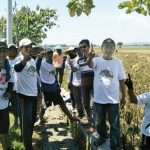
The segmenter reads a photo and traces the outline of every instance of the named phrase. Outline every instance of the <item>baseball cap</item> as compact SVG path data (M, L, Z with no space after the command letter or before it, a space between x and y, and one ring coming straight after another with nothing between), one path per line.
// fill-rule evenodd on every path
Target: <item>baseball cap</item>
M51 52L52 52L54 51L50 48L46 48L45 52L46 50L46 53Z
M58 45L53 48L55 49L62 49L62 47L59 43Z
M9 48L13 47L17 49L18 47L14 44L9 44L8 47Z
M8 48L8 47L6 43L1 41L0 42L0 49L3 48L9 49Z
M114 45L115 47L115 43L114 40L110 39L112 38L108 38L106 39L102 42L102 46L105 45Z
M29 39L25 38L26 39L22 39L19 43L19 47L31 44L35 45L33 44L36 44Z

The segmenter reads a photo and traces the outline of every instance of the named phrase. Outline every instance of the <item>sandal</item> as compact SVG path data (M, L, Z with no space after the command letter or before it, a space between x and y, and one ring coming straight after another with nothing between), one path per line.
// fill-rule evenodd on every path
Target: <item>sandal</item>
M93 144L96 146L99 146L106 142L106 140L102 138L97 139L96 142L95 140Z

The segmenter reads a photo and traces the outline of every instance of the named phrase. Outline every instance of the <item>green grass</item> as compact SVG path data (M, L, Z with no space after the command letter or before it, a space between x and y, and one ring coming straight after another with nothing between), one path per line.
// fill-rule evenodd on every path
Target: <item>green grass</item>
M9 144L11 148L11 150L25 150L25 149L22 142L20 140L21 135L20 128L15 129L17 130L12 129L13 124L14 120L13 114L11 113L9 113L10 119L10 123L9 136L8 134L9 140ZM33 144L34 150L42 150L43 148L41 136L41 131L39 127L35 127L34 129L33 138ZM2 139L0 135L0 150L2 150Z

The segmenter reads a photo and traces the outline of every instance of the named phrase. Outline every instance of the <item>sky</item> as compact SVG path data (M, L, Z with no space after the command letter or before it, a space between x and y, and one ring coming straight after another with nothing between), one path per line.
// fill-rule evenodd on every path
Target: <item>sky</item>
M61 27L52 27L52 29L48 30L46 39L44 39L42 44L60 44L77 45L83 39L89 39L90 42L94 44L101 45L102 41L107 38L112 38L116 42L130 43L135 42L150 42L150 16L145 16L138 14L134 12L131 14L125 14L125 9L118 9L118 5L124 0L94 0L94 4L96 7L92 9L91 13L88 17L84 13L79 17L75 16L70 18L68 10L66 6L69 1L70 0L16 0L17 4L17 10L22 6L29 6L30 8L35 10L37 4L39 4L41 8L46 8L48 7L52 9L57 9L58 21L55 22ZM4 1L0 0L0 16L6 16L6 0ZM14 7L15 0L12 0L12 4Z

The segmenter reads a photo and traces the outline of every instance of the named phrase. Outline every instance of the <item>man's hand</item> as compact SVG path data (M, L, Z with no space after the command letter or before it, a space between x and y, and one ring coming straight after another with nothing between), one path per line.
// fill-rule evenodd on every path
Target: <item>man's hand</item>
M70 66L73 65L73 61L72 60L71 61L69 57L68 61Z
M41 58L45 57L46 53L47 52L43 51L39 53L38 56L40 58Z
M133 89L133 82L132 82L130 74L128 74L128 78L126 79L125 83L128 88L129 89Z
M24 65L28 62L26 61L30 61L31 57L30 55L23 54L25 55L23 55L24 57L22 61L22 64Z
M94 56L95 58L95 53L93 48L93 44L91 42L91 46L88 54L88 57L92 59Z
M122 110L123 109L126 103L125 98L121 98L120 102L120 106Z
M9 100L11 98L11 94L9 92L5 92L3 96L5 99L5 100Z

